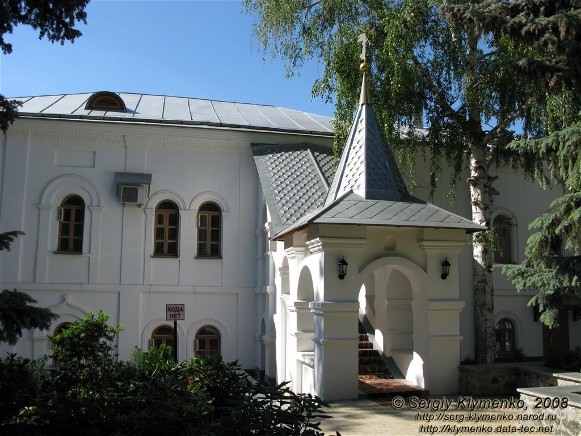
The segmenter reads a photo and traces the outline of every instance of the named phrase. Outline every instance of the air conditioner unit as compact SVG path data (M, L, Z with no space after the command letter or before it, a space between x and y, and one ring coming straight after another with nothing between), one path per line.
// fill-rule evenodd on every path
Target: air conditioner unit
M145 203L146 192L144 186L136 186L122 185L120 188L120 199L122 204L128 204L141 205Z

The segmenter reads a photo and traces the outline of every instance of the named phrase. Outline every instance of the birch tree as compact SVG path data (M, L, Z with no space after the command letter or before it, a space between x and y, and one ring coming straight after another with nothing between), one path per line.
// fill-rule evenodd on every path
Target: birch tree
M516 135L542 136L546 134L548 117L566 89L573 84L576 66L566 57L556 55L556 46L579 47L579 7L576 1L426 0L245 0L245 9L256 17L255 31L267 55L286 60L289 75L296 73L307 60L316 59L324 64L322 76L313 84L313 95L336 100L335 127L335 151L339 154L356 108L360 79L357 63L357 36L364 31L371 43L368 49L371 67L369 82L373 102L388 141L397 152L413 183L413 163L419 150L430 159L430 183L433 193L444 165L452 171L452 191L456 190L461 175L467 174L473 220L490 229L492 204L491 188L496 178L496 168L505 165L523 169L528 175L539 174L543 162L536 154L508 147ZM473 236L473 279L476 362L491 363L495 355L494 295L492 279L494 234L489 230ZM429 128L426 134L415 134L414 126L421 115ZM572 93L567 110L570 115L579 106L578 94Z

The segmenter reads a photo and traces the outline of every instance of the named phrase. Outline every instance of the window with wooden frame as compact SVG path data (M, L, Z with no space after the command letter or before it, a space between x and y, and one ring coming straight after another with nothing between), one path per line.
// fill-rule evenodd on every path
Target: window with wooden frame
M214 203L204 203L200 208L198 214L198 243L197 256L202 257L221 258L221 231L222 215L220 207Z
M65 198L62 202L58 212L58 220L59 224L58 237L57 252L64 253L82 253L83 245L84 224L85 210L85 204L82 198L76 195L72 195Z
M156 206L155 216L154 256L169 256L178 257L179 226L179 210L177 205L171 201L163 201Z
M160 347L162 345L166 345L174 348L175 345L174 340L174 330L172 327L165 325L156 328L152 333L151 338L149 341L149 349Z
M55 337L61 333L69 326L73 323L70 322L64 322L60 324L54 329L54 331L52 336L53 338ZM53 367L59 367L60 365L57 359L54 358L54 356L52 357L52 361L51 363ZM51 340L51 349L53 349L53 344Z
M496 354L497 358L511 358L515 356L515 329L514 324L509 318L501 318L496 325L495 331L496 337Z
M493 228L495 232L496 240L496 244L494 252L494 263L504 264L513 263L513 227L511 219L505 215L497 215L493 221Z
M126 107L124 102L120 96L112 92L105 91L101 91L94 94L89 98L85 106L85 110L95 110L111 112L126 112Z
M221 337L219 332L216 328L207 325L199 329L195 337L195 357L202 357L207 359L212 358L216 358L220 355L221 341Z

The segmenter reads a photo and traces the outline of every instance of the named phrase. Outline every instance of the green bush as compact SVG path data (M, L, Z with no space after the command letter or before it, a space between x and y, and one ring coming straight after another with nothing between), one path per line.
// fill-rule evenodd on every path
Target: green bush
M547 366L564 370L577 372L581 371L581 348L579 346L573 349L557 353L555 353L548 357L545 363Z
M124 395L117 409L117 433L125 435L151 435L168 434L177 435L200 434L204 433L195 431L199 427L203 429L201 425L209 411L209 400L192 394L183 371L184 363L176 364L173 360L173 352L170 346L162 346L145 352L136 349L133 354L132 360L118 375L119 384L123 384Z
M40 385L44 368L45 359L34 361L20 357L15 354L8 354L6 358L0 360L0 428L4 425L11 424L16 424L21 410L27 407L34 407L40 391Z
M121 393L118 375L124 364L117 362L113 341L122 329L120 325L112 326L107 324L109 316L101 311L96 315L90 311L85 318L70 324L51 339L53 346L53 358L57 367L42 385L41 406L38 410L38 419L48 434L87 434L91 435L112 434L116 424L116 415L115 410L120 401Z
M130 362L117 362L114 341L122 327L107 325L108 316L101 312L97 315L90 313L83 319L68 326L52 339L56 368L39 377L31 362L12 356L0 365L0 401L10 398L13 403L1 403L0 411L2 419L1 433L15 435L48 435L81 434L85 436L148 436L169 434L173 436L206 435L320 435L319 421L327 416L320 412L326 404L317 397L293 394L284 384L271 386L262 383L254 384L235 362L227 363L217 359L196 359L176 364L173 360L171 347L161 347L145 352L136 349Z

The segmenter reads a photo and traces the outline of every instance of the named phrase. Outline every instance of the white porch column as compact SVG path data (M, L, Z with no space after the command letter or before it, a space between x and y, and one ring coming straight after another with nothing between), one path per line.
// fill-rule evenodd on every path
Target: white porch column
M288 317L287 330L287 366L287 380L291 380L291 389L295 392L301 392L302 386L301 372L299 370L299 353L306 351L311 351L312 347L312 340L313 332L300 331L300 321L305 315L310 316L309 309L309 303L304 301L290 301L290 298L287 302Z
M314 367L315 379L314 386L315 394L326 400L353 399L358 398L358 320L359 304L358 300L359 288L354 279L357 275L360 252L367 240L363 238L320 237L306 242L311 254L317 256L321 275L319 279L319 288L315 290L315 300L309 305L314 316L315 332L313 340L315 344ZM339 279L338 263L343 257L349 264L346 277Z
M358 339L357 326L359 305L357 301L349 302L311 302L311 309L315 318L315 394L325 400L358 399Z
M427 387L431 394L438 395L457 393L459 381L460 345L462 338L460 331L460 314L465 304L460 298L460 286L458 266L458 255L466 246L465 234L458 231L454 234L449 230L449 240L435 239L435 235L430 234L426 231L424 235L424 240L419 242L419 248L426 253L428 281L429 285L427 290L429 298L428 315L428 341L429 358L425 367L428 383ZM444 279L440 278L442 271L441 263L446 259L451 263L450 275Z

